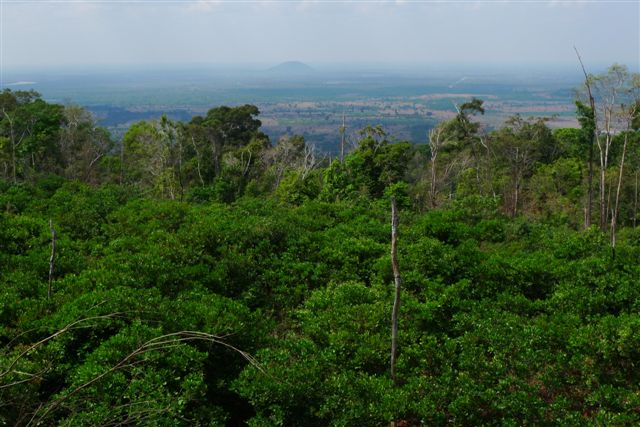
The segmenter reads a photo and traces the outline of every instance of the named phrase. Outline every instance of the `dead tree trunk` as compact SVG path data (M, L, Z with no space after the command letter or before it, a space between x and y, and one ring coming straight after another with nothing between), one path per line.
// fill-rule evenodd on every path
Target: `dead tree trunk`
M54 273L56 253L56 245L57 237L56 232L53 226L52 220L50 219L49 223L51 234L51 254L49 264L49 269L48 288L47 297L50 301L52 294L52 285Z
M616 239L616 232L617 220L619 213L619 201L622 183L623 177L624 165L627 148L628 136L628 132L625 134L621 159L617 186L614 207L612 214L611 222L612 246L615 251Z
M585 223L585 228L589 228L591 225L592 210L593 196L593 147L593 138L592 136L589 148L589 157L588 180L588 201L586 210Z
M429 196L431 208L436 208L437 184L437 158L440 148L443 143L441 139L443 131L443 127L437 127L430 130L428 134L430 153L431 153L430 164L431 173L430 192Z
M610 209L611 205L611 200L612 184L610 181L608 184L606 200L605 209L604 226L601 230L605 230L607 225L610 222L609 213L613 211ZM605 178L605 182L606 184L606 180Z
M120 185L124 185L125 165L125 150L124 141L121 142L120 153L120 172L119 176L120 180Z
M196 161L197 173L202 187L205 185L201 172L200 158L200 154L195 141L193 137L191 137L191 141L195 152L196 154Z
M340 150L340 162L342 163L344 160L345 140L346 124L346 120L344 112L342 119L343 117L342 125L340 128L341 139Z
M589 157L588 164L589 162L588 175L588 199L586 208L585 223L585 228L589 228L591 225L593 194L593 147L595 138L597 138L597 122L595 104L595 100L592 94L590 79L587 73L580 55L576 47L573 46L583 71L585 78L585 83L587 90L589 99L589 103L592 113L592 117L594 124L594 128L593 133L590 137L589 152Z
M9 124L11 151L12 175L12 180L14 184L17 183L17 149L18 145L22 142L22 137L18 140L16 140L16 134L14 126L14 120L3 108L2 111L3 115L7 120Z
M637 218L638 196L638 171L636 171L635 176L634 202L633 219L633 226L634 230L636 228Z
M514 193L513 200L512 217L516 218L517 214L519 197L520 183L520 173L521 173L519 165L520 157L520 152L519 147L516 147L515 155L514 172Z
M401 280L397 256L397 246L398 226L399 220L395 196L391 196L391 210L392 216L391 221L392 225L391 230L391 259L394 277L395 291L394 302L392 311L391 352L390 364L391 378L396 386L398 382L396 371L396 367L398 339L398 316L400 305ZM392 420L389 427L397 427L396 421Z
M395 384L397 382L396 367L398 328L398 316L400 303L401 280L397 256L397 245L398 225L399 221L396 200L392 195L391 200L392 222L391 245L391 259L393 271L395 287L395 294L392 315L392 331L391 354L391 359L390 363L391 367L391 377Z

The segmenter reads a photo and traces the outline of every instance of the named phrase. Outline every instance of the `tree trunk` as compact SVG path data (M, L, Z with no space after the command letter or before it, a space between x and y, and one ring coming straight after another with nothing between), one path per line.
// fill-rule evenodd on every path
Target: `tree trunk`
M16 146L12 135L12 174L13 184L17 183L16 162Z
M514 218L517 216L518 212L519 193L520 187L520 179L516 178L515 188L514 193L514 201L513 206L512 217Z
M612 255L615 259L616 249L616 218L615 214L612 208L611 229L611 239Z
M346 125L345 120L345 116L343 113L343 121L342 125L340 129L341 138L340 153L340 162L342 163L344 160L345 139Z
M605 209L606 214L605 221L605 228L607 224L609 224L610 219L609 215L612 211L611 207L611 203L612 183L608 183L605 185L608 185L607 191L607 195ZM605 179L606 181L606 177L605 175Z
M17 145L15 135L14 124L13 119L9 116L4 108L2 110L3 115L9 123L11 150L12 175L12 182L17 184L16 149Z
M591 226L592 211L593 197L593 178L594 174L593 161L593 135L591 135L590 141L589 152L588 185L588 200L586 209L585 220L585 229Z
M627 132L624 139L623 148L620 164L620 168L619 173L614 206L611 222L612 246L615 250L616 238L615 234L616 232L617 218L619 214L619 200L621 188L623 177L624 165L627 147L628 137L628 132Z
M514 198L512 212L512 217L516 218L518 206L519 192L520 181L519 152L519 147L516 147L515 171L514 176Z
M442 133L442 128L437 127L430 130L428 133L429 146L431 155L430 162L430 169L431 174L429 194L429 201L432 208L436 208L437 202L436 198L438 189L437 184L438 183L437 176L437 159L442 143L441 139Z
M53 280L55 263L56 253L56 245L57 237L55 229L54 229L52 220L50 219L49 223L51 234L51 254L49 264L49 274L47 298L50 300L52 295L52 284Z
M391 378L396 386L398 383L396 370L398 331L398 315L400 306L401 286L401 280L397 256L397 245L398 225L399 221L396 200L394 195L391 199L392 222L391 243L391 258L394 277L395 289L394 303L392 311L391 352L390 364ZM396 422L395 420L390 422L391 427L396 427Z
M585 84L587 88L590 107L592 112L592 116L594 128L593 133L590 137L589 154L588 190L588 199L585 218L585 228L589 228L591 225L592 212L593 194L593 152L594 139L597 138L597 121L595 104L595 100L592 94L590 81L581 57L576 47L573 46L585 77Z
M606 228L606 219L607 215L606 208L606 180L604 154L601 149L600 158L600 165L599 188L600 214L599 223L600 229L603 230Z
M178 181L180 188L180 200L183 200L184 193L183 170L183 145L181 137L177 139L178 143Z
M196 154L196 161L197 173L202 187L203 186L205 185L201 172L200 159L200 154L194 139L195 138L191 137L191 141L194 148L194 150Z
M223 144L219 135L214 135L213 139L212 150L212 157L215 177L218 178L221 174L221 164L220 166L222 155L222 148Z
M120 185L123 185L124 181L124 177L125 165L124 163L125 159L125 155L124 142L121 143L120 162Z
M432 208L436 208L436 203L437 179L436 162L437 154L433 154L431 160L431 172L430 195L430 203Z
M637 219L637 215L638 195L638 171L636 171L635 176L635 184L634 201L633 220L633 224L634 230L636 227Z
M397 384L396 365L397 349L398 327L398 316L400 303L401 280L397 256L397 247L398 225L399 221L396 200L393 195L391 198L392 224L391 243L391 259L393 271L395 287L395 294L392 315L392 331L391 354L391 379Z

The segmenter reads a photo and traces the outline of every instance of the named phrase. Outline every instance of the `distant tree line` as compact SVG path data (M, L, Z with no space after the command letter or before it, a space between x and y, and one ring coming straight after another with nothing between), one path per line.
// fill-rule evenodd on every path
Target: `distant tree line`
M433 209L458 198L473 195L493 197L507 214L567 221L575 226L597 224L601 229L637 223L640 163L640 77L619 65L613 65L604 75L588 75L584 87L578 90L576 114L582 128L549 129L545 118L510 117L499 130L486 131L475 118L484 113L483 100L474 99L457 106L457 115L453 119L442 122L428 132L427 143L393 142L380 126L369 126L361 130L352 150L341 161L324 156L298 135L285 136L274 145L262 131L258 108L251 105L212 108L206 115L193 117L189 122L177 122L164 118L132 124L121 141L114 141L89 112L80 107L46 103L37 92L4 90L0 96L0 176L15 183L54 175L91 184L115 183L132 187L146 194L164 198L233 201L244 195L271 194L290 203L299 203L305 199L342 200L363 197L380 198L390 185L402 185L408 202L417 210Z

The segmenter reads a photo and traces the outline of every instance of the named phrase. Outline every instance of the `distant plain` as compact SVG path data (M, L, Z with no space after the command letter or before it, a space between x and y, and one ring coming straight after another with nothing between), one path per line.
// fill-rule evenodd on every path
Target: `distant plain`
M91 69L83 70L17 70L4 73L4 86L13 89L35 89L48 101L85 106L95 114L101 124L108 127L115 137L120 137L132 122L157 118L164 114L173 119L187 121L193 116L205 114L208 109L220 105L254 104L259 107L264 130L274 143L285 134L300 134L323 151L335 154L340 139L339 130L344 117L348 140L354 142L357 138L357 131L367 125L381 124L392 139L425 142L428 129L438 122L455 116L455 105L477 96L485 101L486 115L478 118L488 130L501 125L510 115L519 114L524 117L548 117L550 127L573 127L577 125L574 106L574 89L580 84L581 76L578 69L564 68L531 70L526 68L492 69L470 66L408 67L370 66L346 67L337 65L311 66L296 62L288 62L272 67L267 65L239 66L204 66Z

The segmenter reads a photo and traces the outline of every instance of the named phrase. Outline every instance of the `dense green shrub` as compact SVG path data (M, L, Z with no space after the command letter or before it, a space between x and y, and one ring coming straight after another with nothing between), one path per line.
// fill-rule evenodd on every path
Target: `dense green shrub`
M90 425L129 422L146 425L354 425L384 425L394 418L415 425L638 424L638 381L634 368L640 361L639 344L640 276L638 234L633 228L620 230L616 252L611 251L608 236L595 228L578 232L565 224L506 218L493 198L471 197L425 213L412 212L406 204L401 211L399 259L403 281L397 385L389 378L389 320L393 290L389 250L389 214L386 200L321 201L308 196L294 199L242 197L229 204L207 199L186 202L145 198L125 186L92 187L72 182L51 184L4 185L0 197L11 206L0 213L0 382L0 421L10 425L25 425L25 416L46 425ZM52 219L58 233L52 299L47 298ZM136 350L159 339L167 344L130 357ZM186 331L215 335L218 342L183 335Z

